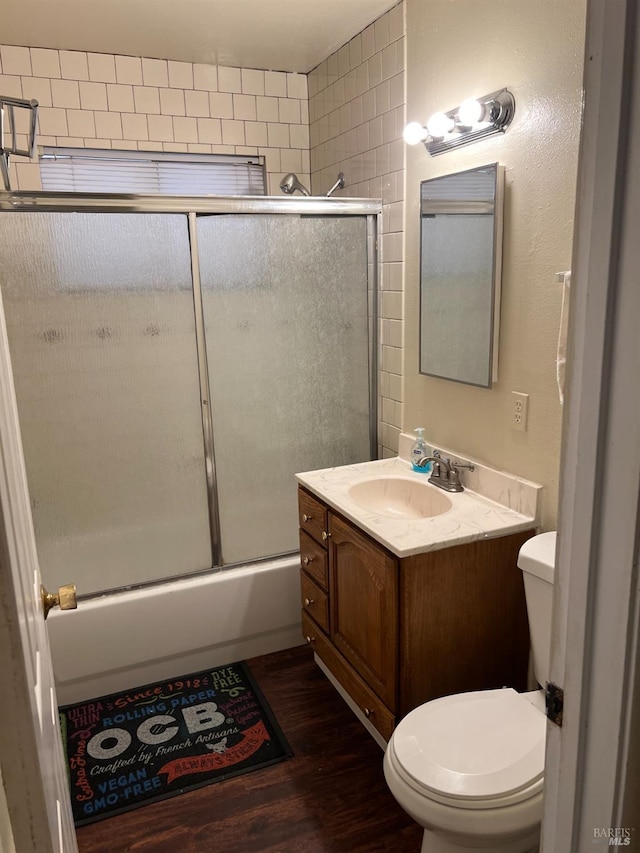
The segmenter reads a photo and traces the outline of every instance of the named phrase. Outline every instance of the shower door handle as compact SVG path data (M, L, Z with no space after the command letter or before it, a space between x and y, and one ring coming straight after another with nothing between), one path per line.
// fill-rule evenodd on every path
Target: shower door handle
M61 610L77 609L77 605L76 584L67 584L58 588L58 593L49 593L41 583L41 596L44 618L46 620L51 609L56 606L59 606Z

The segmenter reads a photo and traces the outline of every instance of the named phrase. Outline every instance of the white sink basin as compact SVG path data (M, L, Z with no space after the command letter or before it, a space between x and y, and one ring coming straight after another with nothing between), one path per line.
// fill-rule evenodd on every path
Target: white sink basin
M422 519L443 514L452 508L452 501L433 486L403 477L381 477L360 482L350 487L348 491L349 498L360 507L387 518L408 519Z

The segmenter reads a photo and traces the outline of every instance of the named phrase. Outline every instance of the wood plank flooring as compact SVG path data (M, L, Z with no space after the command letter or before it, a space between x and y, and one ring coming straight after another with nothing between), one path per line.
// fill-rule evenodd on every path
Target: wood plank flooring
M248 660L249 666L276 715L295 756L279 764L159 802L81 828L77 831L80 853L299 853L419 853L422 831L398 806L385 785L382 767L382 753L315 664L309 647L300 647Z

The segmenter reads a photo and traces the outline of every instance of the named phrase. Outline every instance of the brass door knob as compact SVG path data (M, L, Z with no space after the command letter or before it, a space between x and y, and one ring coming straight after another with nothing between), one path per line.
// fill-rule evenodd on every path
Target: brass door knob
M305 513L303 513L302 518L304 522L308 522L312 520L312 516Z
M304 606L307 607L308 607L315 602L314 601L313 599L305 598L304 601Z
M305 556L302 561L304 565L309 565L313 560L313 558L311 557Z
M366 718L370 718L374 713L374 709L364 708L364 714Z
M314 637L307 635L305 638L307 643L309 644L313 644L315 641L315 637Z
M56 606L59 606L61 610L77 609L76 584L66 584L58 589L58 593L49 593L43 585L41 585L41 594L44 617L46 619L51 609Z
M322 531L321 536L324 542L325 541L329 538L331 537L331 533L324 531Z

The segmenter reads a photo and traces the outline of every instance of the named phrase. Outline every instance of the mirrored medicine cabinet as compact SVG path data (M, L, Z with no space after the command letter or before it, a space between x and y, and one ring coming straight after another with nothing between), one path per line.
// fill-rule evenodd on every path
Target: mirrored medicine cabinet
M424 181L421 185L420 208L421 250L420 267L420 370L422 374L487 388L497 379L503 220L504 167L496 163Z

